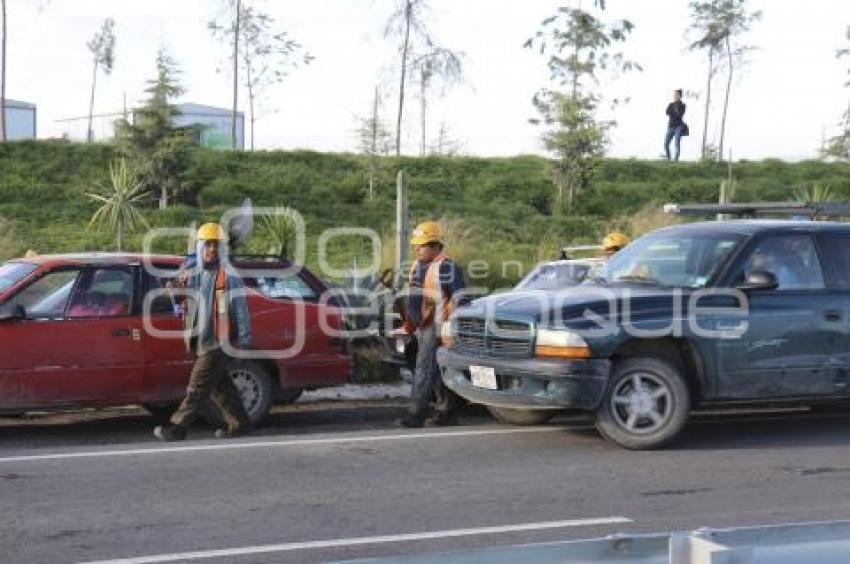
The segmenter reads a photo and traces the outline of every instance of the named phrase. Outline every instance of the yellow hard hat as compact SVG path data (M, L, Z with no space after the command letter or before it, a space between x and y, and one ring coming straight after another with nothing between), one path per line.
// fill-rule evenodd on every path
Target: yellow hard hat
M604 238L602 243L603 249L610 249L615 248L620 249L628 245L630 241L628 237L622 233L618 232L611 232Z
M423 245L434 242L441 243L442 235L440 226L437 221L426 221L419 224L412 233L410 241L411 245Z
M227 235L218 223L205 223L198 230L196 238L200 241L207 241L211 240L218 241L227 241Z

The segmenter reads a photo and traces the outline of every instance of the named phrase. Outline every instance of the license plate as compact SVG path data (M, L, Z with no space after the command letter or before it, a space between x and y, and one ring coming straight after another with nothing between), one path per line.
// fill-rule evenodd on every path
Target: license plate
M472 382L473 386L494 390L498 388L494 367L474 366L469 367Z

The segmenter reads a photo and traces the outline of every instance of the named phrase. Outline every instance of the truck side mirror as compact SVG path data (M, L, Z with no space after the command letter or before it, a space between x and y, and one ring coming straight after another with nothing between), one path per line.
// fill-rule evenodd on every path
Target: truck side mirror
M778 280L775 274L769 271L754 271L747 274L745 281L737 286L737 288L743 291L762 290L771 290L776 289L779 285Z

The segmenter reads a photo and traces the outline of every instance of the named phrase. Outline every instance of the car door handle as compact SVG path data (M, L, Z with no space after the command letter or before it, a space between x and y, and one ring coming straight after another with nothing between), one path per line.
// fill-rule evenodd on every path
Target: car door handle
M824 316L827 321L834 322L840 321L842 318L842 312L839 310L827 310L824 312Z
M115 328L117 329L112 329L111 335L114 337L126 337L130 335L130 330L125 328Z

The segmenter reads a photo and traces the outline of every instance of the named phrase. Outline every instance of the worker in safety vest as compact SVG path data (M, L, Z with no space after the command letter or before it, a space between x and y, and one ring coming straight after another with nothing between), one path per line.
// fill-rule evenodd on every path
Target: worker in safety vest
M250 316L245 296L231 293L245 288L241 278L226 272L220 261L220 253L226 251L227 236L219 224L207 223L200 227L197 236L197 255L202 261L201 267L195 266L185 277L184 285L189 299L184 301L185 338L188 349L196 358L190 377L185 398L167 425L157 426L153 435L164 441L182 440L203 406L210 397L220 410L226 425L215 432L217 439L246 434L252 427L239 393L228 373L228 367L234 360L221 349L224 342L241 349L249 349L252 339Z
M465 286L463 272L444 252L440 225L435 221L425 221L412 232L411 242L417 259L410 269L406 320L402 330L407 333L417 333L418 348L412 388L412 396L408 413L397 422L403 427L422 427L433 407L435 413L430 423L437 425L452 425L457 423L455 412L460 399L443 384L435 355L440 344L440 325L451 315L457 295Z

